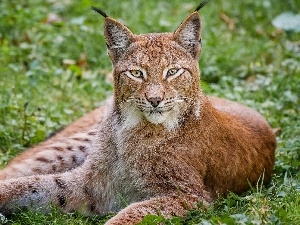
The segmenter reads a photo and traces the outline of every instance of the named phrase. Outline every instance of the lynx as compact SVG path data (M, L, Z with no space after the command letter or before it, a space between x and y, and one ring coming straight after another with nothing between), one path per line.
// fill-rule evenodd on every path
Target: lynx
M257 112L245 106L228 100L207 96L201 91L198 63L201 47L201 30L202 26L199 14L195 11L184 20L174 33L156 33L135 35L127 27L110 17L105 16L104 33L110 58L113 64L114 90L113 96L105 106L99 108L70 125L65 129L43 143L25 152L13 160L0 174L0 213L7 214L23 209L40 210L46 212L54 205L66 212L78 211L88 215L117 212L106 224L137 224L148 214L158 214L166 217L177 216L184 216L200 202L205 206L209 204L219 196L225 196L229 192L242 193L261 180L266 183L270 180L274 162L274 153L276 145L274 133L264 118ZM121 204L124 198L128 205Z

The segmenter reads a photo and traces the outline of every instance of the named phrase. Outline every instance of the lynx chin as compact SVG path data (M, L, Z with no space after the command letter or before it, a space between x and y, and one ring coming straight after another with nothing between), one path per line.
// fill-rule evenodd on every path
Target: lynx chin
M245 106L228 100L207 96L201 91L198 61L201 49L201 31L202 25L198 12L193 12L180 25L174 33L155 33L135 35L124 25L105 14L104 33L110 58L113 66L114 88L113 96L106 105L96 109L73 123L51 138L21 154L10 162L0 173L0 212L5 215L23 209L39 210L48 213L52 204L66 212L78 211L87 215L117 213L106 224L112 225L137 224L148 214L158 214L166 217L177 216L184 216L200 202L207 206L220 195L225 197L228 192L242 193L263 178L264 183L269 182L274 163L274 152L276 147L275 136L270 126L259 113ZM130 204L124 208L122 198Z

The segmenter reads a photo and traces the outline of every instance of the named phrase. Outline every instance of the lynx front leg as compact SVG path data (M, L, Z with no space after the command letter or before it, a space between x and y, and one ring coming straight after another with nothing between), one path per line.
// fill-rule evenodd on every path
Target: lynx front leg
M197 203L203 201L204 205L206 205L211 201L210 197L203 198L195 195L178 195L174 194L174 195L167 196L150 199L142 202L134 203L122 210L114 217L108 221L105 225L133 225L139 223L147 214L161 215L165 217L178 216L185 216L188 210L195 208Z
M91 195L89 192L88 182L86 174L82 174L80 170L73 171L58 175L39 175L6 180L0 182L0 212L6 214L12 213L19 209L29 209L42 211L46 212L49 211L52 204L62 209L67 212L76 211L82 211L87 214L91 213L94 206L91 204L93 203Z

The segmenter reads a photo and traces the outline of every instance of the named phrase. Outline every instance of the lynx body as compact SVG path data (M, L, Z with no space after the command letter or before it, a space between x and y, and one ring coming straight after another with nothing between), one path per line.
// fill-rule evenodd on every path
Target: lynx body
M219 195L225 196L229 191L240 193L247 190L250 184L255 185L259 179L270 180L274 162L275 138L271 128L259 113L242 105L223 99L205 96L199 85L200 81L198 62L201 46L201 23L198 13L194 12L184 21L174 33L134 35L128 28L108 16L105 20L104 32L110 56L113 64L114 90L113 96L106 105L90 113L43 143L25 152L12 161L7 167L0 172L0 213L11 213L19 207L24 208L47 211L51 203L67 212L80 211L86 214L104 214L112 211L119 213L106 224L137 224L146 214L160 214L166 216L183 216L199 202L209 204ZM127 206L122 205L122 199L130 204Z

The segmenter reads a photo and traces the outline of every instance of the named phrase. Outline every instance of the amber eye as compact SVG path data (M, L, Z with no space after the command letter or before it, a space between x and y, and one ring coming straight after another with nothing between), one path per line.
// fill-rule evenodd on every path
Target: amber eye
M138 78L143 78L143 72L139 70L130 70L130 73L133 77Z
M174 76L179 70L180 69L172 68L170 69L169 69L166 75L166 77Z

